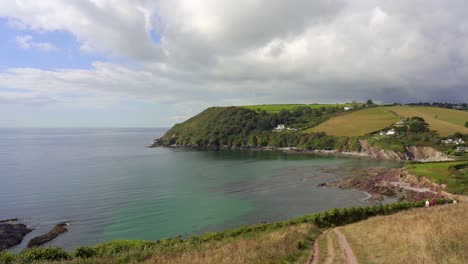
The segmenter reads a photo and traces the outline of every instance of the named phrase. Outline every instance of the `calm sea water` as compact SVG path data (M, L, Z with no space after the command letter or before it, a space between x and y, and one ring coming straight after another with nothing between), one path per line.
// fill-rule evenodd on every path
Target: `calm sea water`
M156 137L162 135L163 129L36 129L10 130L2 129L0 133L0 219L17 218L35 228L15 250L23 249L30 238L45 233L58 222L70 222L69 231L48 244L70 249L83 245L90 245L114 239L137 239L156 240L163 237L195 234L207 231L215 231L263 221L276 221L331 208L358 205L367 205L366 194L358 191L329 189L317 187L319 183L346 177L353 169L375 166L397 167L399 163L355 159L265 152L213 151L205 152L163 148L145 148Z

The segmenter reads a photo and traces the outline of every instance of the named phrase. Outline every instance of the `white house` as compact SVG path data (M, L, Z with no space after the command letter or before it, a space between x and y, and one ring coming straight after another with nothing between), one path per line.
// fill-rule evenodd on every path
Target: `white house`
M273 130L280 131L281 131L285 129L285 125L284 124L280 124Z
M455 145L463 144L465 143L463 139L462 138L454 139L449 139L451 138L443 140L442 141L443 143L448 144L457 144Z
M344 106L344 111L348 111L354 109L351 107L346 106L345 108Z
M386 134L387 135L395 135L396 133L394 129L391 129L387 131Z

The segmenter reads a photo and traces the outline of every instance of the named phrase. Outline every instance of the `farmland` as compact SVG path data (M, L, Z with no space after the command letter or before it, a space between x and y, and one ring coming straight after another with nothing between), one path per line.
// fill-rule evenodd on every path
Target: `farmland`
M406 118L414 116L418 116L424 118L429 125L430 129L438 131L439 135L444 136L452 135L456 132L464 133L468 133L468 128L464 127L464 123L468 121L468 112L435 107L417 106L394 106L385 108L389 110L402 117Z
M400 119L396 114L383 107L374 107L339 115L328 120L316 126L305 131L306 132L324 132L329 135L336 136L362 136L367 134L392 125Z

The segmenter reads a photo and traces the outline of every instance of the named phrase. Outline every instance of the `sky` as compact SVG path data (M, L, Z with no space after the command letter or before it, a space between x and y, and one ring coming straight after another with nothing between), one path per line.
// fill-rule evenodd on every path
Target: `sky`
M169 127L211 106L281 103L333 103L372 100L383 103L432 102L468 102L468 1L462 0L394 0L390 1L364 0L155 0L1 0L0 5L0 127Z

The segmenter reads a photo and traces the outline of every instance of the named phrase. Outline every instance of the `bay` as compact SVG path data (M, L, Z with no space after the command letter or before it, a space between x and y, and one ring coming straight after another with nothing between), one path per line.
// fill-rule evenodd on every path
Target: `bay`
M57 223L70 222L69 231L46 245L70 249L83 245L90 245L115 239L137 239L152 240L180 235L187 236L207 231L216 231L264 221L278 221L305 214L337 207L368 205L365 193L353 190L341 190L316 187L319 183L339 179L351 174L354 169L378 166L383 167L397 167L401 165L396 162L269 152L237 151L194 151L164 148L145 148L153 139L162 135L166 129L0 129L0 219L17 218L35 228L14 251L23 249L31 237L45 233Z

